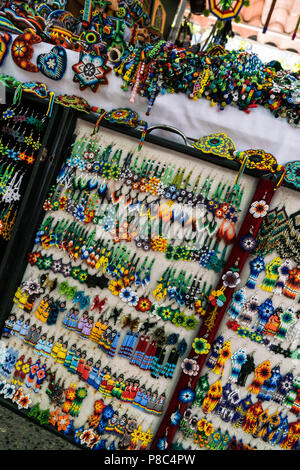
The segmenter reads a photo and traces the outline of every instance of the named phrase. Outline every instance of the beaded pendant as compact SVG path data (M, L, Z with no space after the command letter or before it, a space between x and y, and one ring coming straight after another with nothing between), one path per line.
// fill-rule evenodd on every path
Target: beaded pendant
M75 73L73 81L79 83L80 90L85 90L89 87L95 94L98 90L100 85L107 85L108 83L107 74L111 72L112 69L107 65L107 55L103 53L100 57L97 53L93 50L89 52L81 52L79 62L73 66L73 70Z
M17 36L13 42L11 50L12 57L16 65L23 69L27 71L36 73L39 72L39 68L30 61L33 55L33 49L32 45L39 43L42 41L41 37L39 36L31 30L26 30L23 34Z

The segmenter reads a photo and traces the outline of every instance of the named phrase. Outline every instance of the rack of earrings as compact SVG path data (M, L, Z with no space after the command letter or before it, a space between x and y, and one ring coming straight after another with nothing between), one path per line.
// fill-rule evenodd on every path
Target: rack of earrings
M263 359L261 353L255 350L247 351L247 343L241 344L237 349L233 351L234 339L219 335L212 345L211 352L205 365L205 369L199 378L194 390L181 390L179 401L190 404L182 416L175 413L171 421L179 425L175 440L178 446L186 446L185 441L192 449L227 450L286 449L294 449L298 446L300 434L300 425L297 419L300 409L300 380L294 369L288 370L283 362L275 363L267 358ZM193 359L186 359L182 364L183 372L192 376L194 369ZM281 372L282 365L286 372Z
M241 286L234 293L218 335L211 347L210 354L196 386L193 391L185 391L189 405L183 416L178 416L179 431L175 444L178 449L189 444L191 448L203 448L221 450L230 450L232 441L240 446L263 449L299 449L300 431L300 381L299 377L300 319L299 301L300 303L299 211L295 212L294 195L289 194L286 198L281 194L282 201L273 200L273 205L265 217L255 240L249 236L241 238L241 247L247 250L250 240L252 255L243 272ZM184 359L182 366L186 374L194 375L195 366L193 359ZM229 331L233 336L226 339ZM221 376L217 381L215 373ZM197 344L192 345L196 352ZM246 434L249 439L245 445Z
M137 422L146 421L151 436L155 426L154 417L158 418L164 413L168 396L167 390L181 370L180 365L204 313L209 297L212 281L207 272L217 275L224 264L228 248L234 239L244 191L240 184L240 174L233 183L216 182L216 177L195 173L192 162L190 174L184 179L185 169L157 158L148 159L132 153L116 149L94 137L77 138L71 156L67 159L44 205L45 217L36 235L33 251L28 255L28 267L21 284L15 292L13 310L5 324L3 338L17 342L21 352L26 347L25 362L30 355L33 366L38 361L47 364L45 384L51 381L51 374L56 373L56 378L51 388L60 395L66 396L71 376L84 396L84 407L79 408L79 419L83 421L91 404L89 397L96 395L108 408L102 406L94 419L97 424L110 410L112 421L117 407L126 408L126 413L136 417ZM57 402L42 383L32 387L30 413L55 426L65 425L71 417L56 409ZM84 434L87 428L75 428L78 416L74 416L72 434L82 445L87 443L79 437L79 431ZM88 419L89 430L100 439L106 431L101 426L91 429ZM157 204L157 196L165 202L159 205L158 216L152 213L152 203ZM175 223L183 230L183 238L169 226ZM45 392L50 400L50 410L43 410ZM176 204L184 204L177 214L169 209ZM188 228L197 236L191 241L188 234ZM138 218L131 219L131 213L138 210ZM114 216L115 234L110 224ZM131 221L138 230L135 234L131 226ZM165 237L163 230L173 236ZM163 236L168 244L161 244ZM184 262L189 262L187 271Z
M23 105L1 106L0 117L0 128L1 132L0 145L0 237L1 241L0 246L2 250L5 249L6 244L10 238L18 212L19 205L28 183L34 163L42 144L41 140L45 125L46 117L33 108Z
M67 353L66 347L60 348L59 359L56 353L56 345L54 337L47 339L47 334L42 331L42 324L52 326L56 324L59 314L65 312L62 321L62 327L78 335L83 340L90 341L106 354L110 358L117 356L128 359L130 364L134 365L144 371L150 371L152 377L164 376L171 379L180 356L184 354L186 347L186 341L177 334L172 333L166 336L164 328L157 325L156 321L142 321L141 317L132 318L131 313L122 316L122 307L119 303L102 311L108 298L100 300L98 294L94 298L92 308L88 312L90 301L89 296L78 290L74 286L68 287L64 281L58 285L61 297L65 295L70 302L70 308L66 308L66 303L60 298L55 300L52 293L56 288L58 279L50 280L46 275L42 275L40 283L33 281L25 281L18 289L14 298L15 305L25 313L16 319L15 313L11 315L6 322L3 333L3 337L17 336L33 347L35 353L53 357L60 363L64 363ZM94 321L94 311L98 312L99 318ZM42 296L38 304L32 309L34 302ZM25 314L35 314L26 320ZM122 330L127 332L122 340ZM60 337L59 345L63 344ZM47 294L44 290L47 285Z

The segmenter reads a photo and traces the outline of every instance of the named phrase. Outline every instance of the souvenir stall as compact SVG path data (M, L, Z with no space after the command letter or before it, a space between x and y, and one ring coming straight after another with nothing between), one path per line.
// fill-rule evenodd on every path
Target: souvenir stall
M215 29L204 51L193 52L163 39L168 24L162 23L169 2L144 2L83 2L78 18L67 10L66 2L2 2L0 12L0 78L6 101L1 107L1 205L0 232L4 241L0 264L0 403L82 447L95 450L192 450L296 449L299 441L299 263L299 132L299 75L264 63L256 55L241 51L226 51L220 40L225 34L221 26ZM245 2L233 2L227 9L208 2L211 11L228 19L236 17Z

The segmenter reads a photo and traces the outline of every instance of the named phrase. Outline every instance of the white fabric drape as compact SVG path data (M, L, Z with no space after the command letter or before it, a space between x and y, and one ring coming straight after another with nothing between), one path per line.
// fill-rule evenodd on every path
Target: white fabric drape
M68 62L67 70L62 80L58 81L51 80L41 73L30 73L19 68L13 61L10 52L0 70L0 73L10 75L21 81L37 81L46 83L50 91L54 91L58 95L63 94L80 96L86 99L90 105L101 107L107 110L122 107L129 107L139 113L140 118L145 120L151 125L163 124L175 127L182 131L186 136L196 139L206 135L218 132L224 132L234 140L237 150L256 149L262 149L274 155L280 164L300 159L300 130L292 127L287 121L281 118L276 119L270 111L260 106L253 109L249 115L231 106L226 107L224 111L218 111L217 107L211 107L210 102L205 99L195 101L190 99L184 94L168 94L160 96L156 99L150 116L146 116L148 101L138 95L132 105L129 101L130 97L130 90L126 94L121 88L122 80L112 72L108 75L109 85L100 87L96 94L90 90L80 91L78 84L73 82L73 74L72 65L78 62L79 53L67 50ZM41 43L34 46L34 55L32 61L35 64L37 55L51 50L52 46L46 43ZM156 134L167 136L165 132L157 130ZM177 136L168 134L168 138L181 139Z

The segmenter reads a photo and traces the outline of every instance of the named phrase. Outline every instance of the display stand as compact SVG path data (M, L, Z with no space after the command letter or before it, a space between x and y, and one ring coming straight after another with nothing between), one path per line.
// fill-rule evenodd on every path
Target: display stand
M86 381L67 373L62 364L51 358L45 360L49 374L35 394L31 392L31 407L39 406L41 411L55 412L61 408L53 400L49 403L46 391L50 388L48 383L54 370L65 384L65 391L74 379L80 388L86 389L87 395L78 415L75 413L73 430L59 433L72 442L86 446L83 435L93 410L94 400L104 400L106 406L111 405L115 412L118 407L122 412L127 413L136 424L136 429L140 426L144 434L155 435L150 450L170 448L180 422L170 423L177 409L183 417L188 404L178 400L179 393L187 387L192 390L196 385L207 358L208 352L196 354L192 345L197 337L211 345L216 337L224 315L236 288L228 287L225 291L226 301L218 310L207 303L206 314L200 321L200 329L195 337L197 329L185 331L182 327L174 327L174 323L162 322L168 335L179 332L180 338L184 337L187 343L187 350L176 364L170 381L163 376L158 379L148 376L146 382L153 392L155 387L166 390L166 401L162 413L143 413L140 409L136 410L94 390ZM38 229L48 216L43 207L62 167L70 156L72 143L85 135L91 136L98 116L82 114L56 105L47 128L43 145L47 152L41 151L37 165L17 220L14 231L0 268L0 308L2 329L7 327L7 320L12 311L19 317L23 311L15 305L14 297L22 281L38 278L39 269L33 264L27 264L28 255L37 249L33 247ZM214 178L211 194L216 194L218 182L233 185L242 166L238 162L199 151L192 147L151 134L147 135L141 152L136 152L143 132L128 127L103 121L93 141L102 148L113 143L126 152L138 155L140 162L147 158L177 168L185 168L192 178L201 174L203 183L210 175ZM220 259L223 263L222 269L210 270L200 268L199 262L187 262L174 260L170 263L162 251L150 252L146 258L141 250L130 240L130 249L140 260L152 259L157 261L151 282L151 292L159 282L165 268L171 267L208 280L214 290L223 290L223 275L235 267L241 278L249 253L240 247L240 240L251 231L254 238L257 234L264 218L254 218L249 211L255 202L263 200L269 206L274 195L280 194L277 178L264 172L251 171L246 168L240 182L244 189L244 194L241 200L239 220L236 224L237 237L229 248L224 247L225 259ZM143 377L139 371L132 373L129 362L114 355L108 361L103 351L86 339L79 339L80 344L88 351L86 358L99 356L106 365L110 364L116 377L121 373L130 372L136 377ZM34 316L41 298L37 298L26 317L42 325L42 331L57 337L62 335L64 313L58 315L57 322L47 327L45 322L41 323ZM31 346L25 346L19 338L9 335L4 341L10 346L26 356L32 356L32 364L37 360ZM120 300L116 305L107 288L86 287L82 290L89 293L91 309L93 296L109 297L110 306L120 307ZM183 373L180 364L184 358L193 358L197 356L197 373L191 377ZM54 290L56 299L63 298L58 287L65 279L58 273L58 285ZM140 447L129 432L127 436L129 449ZM68 332L68 346L77 340L74 332ZM116 437L108 439L108 444L118 446L120 442ZM92 428L100 439L105 433L105 426L100 433L98 427ZM17 406L2 398L0 402L16 410ZM21 413L40 423L36 415L22 411ZM135 308L126 307L124 313L136 314ZM68 219L67 214L60 214L56 222ZM290 192L290 197L299 197L295 190L283 189ZM142 446L150 447L151 439L142 441ZM77 285L78 291L82 286L73 278L69 283ZM56 250L50 247L49 253L57 258ZM137 315L145 321L148 316L141 312ZM83 266L78 257L74 262L77 267ZM55 423L49 429L58 432ZM113 183L111 191L115 188L115 183L108 178L109 184ZM46 105L44 100L32 101ZM121 449L127 442L121 440ZM67 311L72 306L69 301ZM75 431L80 432L80 439Z

